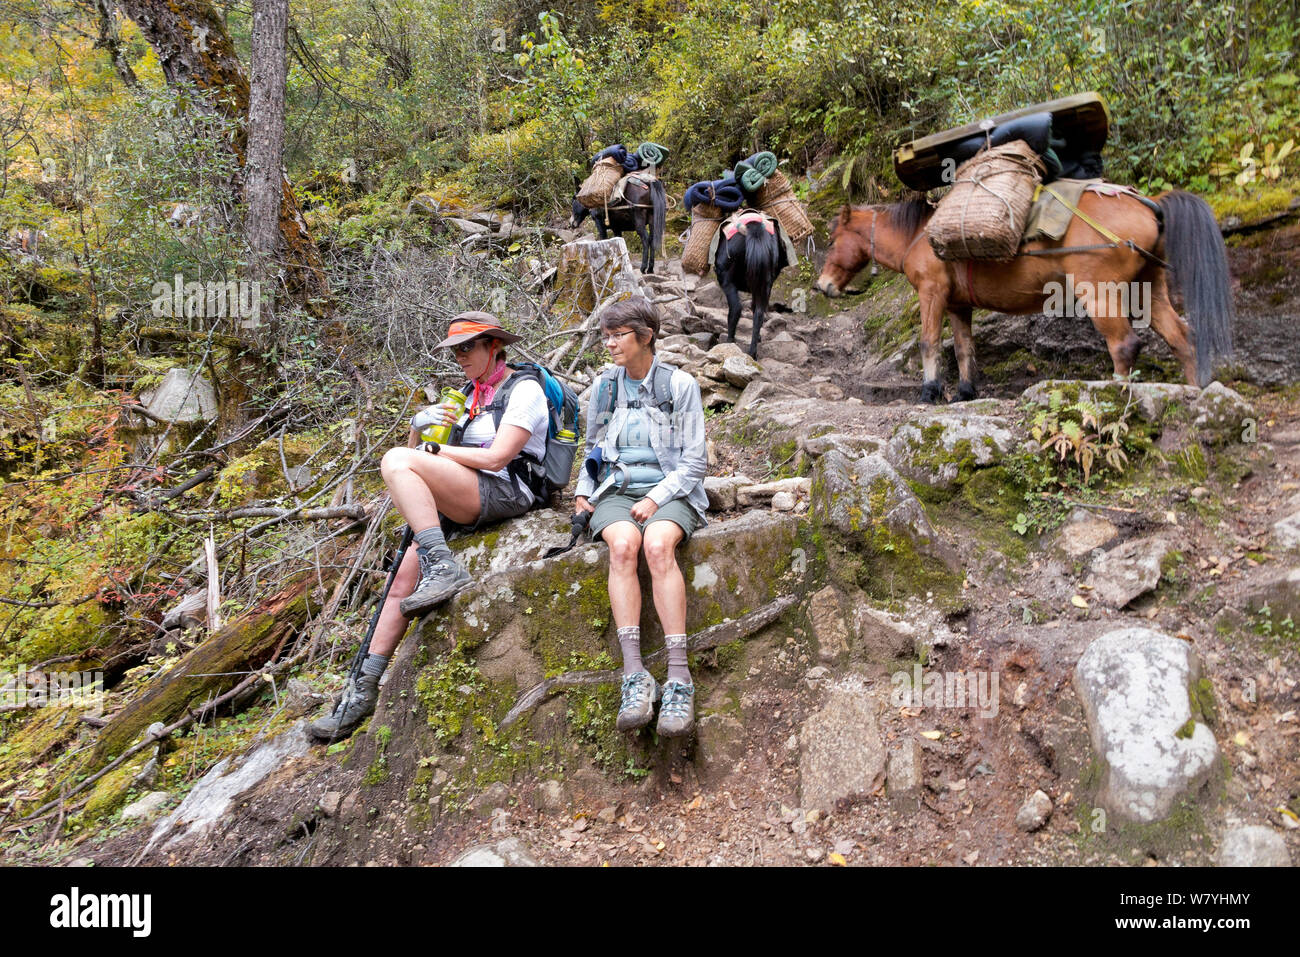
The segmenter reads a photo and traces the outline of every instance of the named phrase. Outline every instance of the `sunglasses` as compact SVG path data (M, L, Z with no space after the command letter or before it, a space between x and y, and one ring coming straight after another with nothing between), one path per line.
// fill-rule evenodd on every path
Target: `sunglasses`
M452 351L459 355L467 355L475 349L480 340L474 340L469 342L458 344L451 347Z

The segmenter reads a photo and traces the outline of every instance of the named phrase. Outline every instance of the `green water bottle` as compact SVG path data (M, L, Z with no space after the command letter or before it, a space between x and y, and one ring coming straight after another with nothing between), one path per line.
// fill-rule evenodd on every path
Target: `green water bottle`
M419 433L422 442L444 444L449 442L454 424L453 425L431 424L421 429ZM463 413L468 398L461 392L451 387L445 387L440 391L441 404L450 404L456 406L456 419Z

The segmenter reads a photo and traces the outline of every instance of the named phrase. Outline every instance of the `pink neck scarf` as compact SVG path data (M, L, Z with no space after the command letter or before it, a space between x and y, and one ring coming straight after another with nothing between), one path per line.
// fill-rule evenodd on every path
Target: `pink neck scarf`
M472 418L490 403L496 391L496 387L505 377L508 371L505 359L499 359L496 366L484 381L473 381L473 396L469 411Z

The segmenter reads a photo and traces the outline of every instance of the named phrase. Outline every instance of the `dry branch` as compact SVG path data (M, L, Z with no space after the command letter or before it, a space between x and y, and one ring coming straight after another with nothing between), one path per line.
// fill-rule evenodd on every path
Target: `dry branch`
M211 512L189 513L177 513L172 516L175 520L188 525L219 521L227 521L245 518L270 518L280 520L292 518L303 521L323 521L344 518L355 520L366 519L366 511L361 505L328 507L315 509L303 508L284 509L271 507L249 507Z

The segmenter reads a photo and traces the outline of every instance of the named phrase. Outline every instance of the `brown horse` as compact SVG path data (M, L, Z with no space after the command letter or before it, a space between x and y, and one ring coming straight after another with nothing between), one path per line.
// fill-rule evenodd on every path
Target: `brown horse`
M1015 314L1039 312L1063 290L1077 297L1079 312L1087 315L1106 340L1117 377L1130 374L1142 344L1130 323L1129 297L1107 294L1135 289L1149 304L1145 315L1181 361L1188 382L1203 387L1212 379L1215 363L1231 353L1232 306L1225 248L1212 211L1202 199L1180 191L1163 194L1153 204L1128 194L1103 195L1088 190L1079 201L1079 211L1123 240L1114 246L1079 216L1074 217L1062 241L1035 241L1020 247L1024 250L1061 249L1048 255L1019 255L1009 262L940 260L929 245L924 228L932 209L923 197L888 206L844 207L831 224L831 247L816 287L828 296L837 296L869 261L905 275L919 295L921 310L922 402L937 402L943 392L940 352L944 313L951 318L960 377L956 399L975 398L975 360L971 324L973 307ZM1170 303L1164 259L1183 293L1191 330Z

